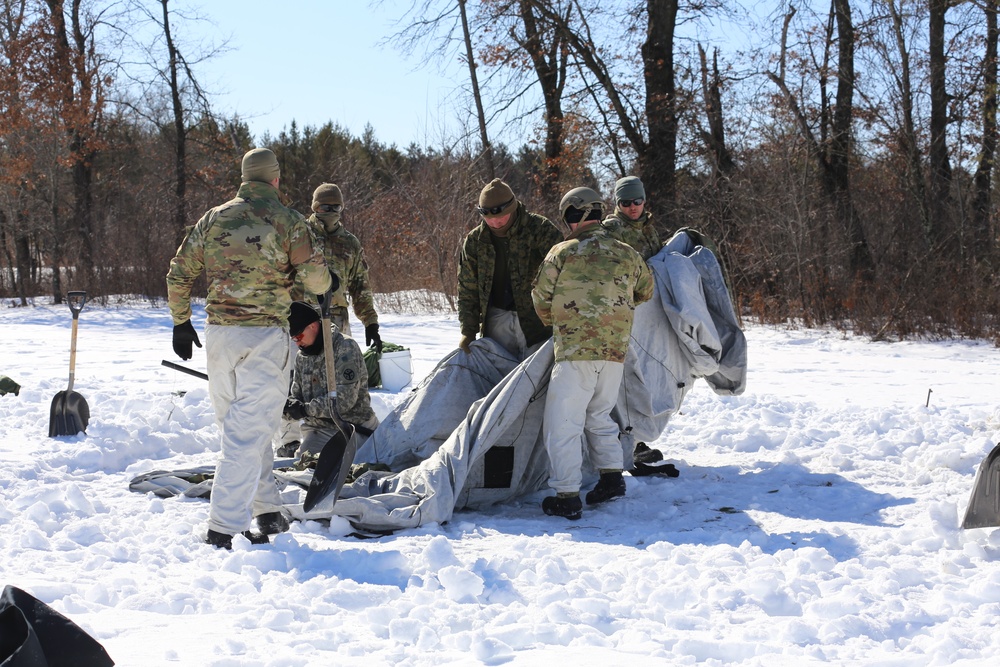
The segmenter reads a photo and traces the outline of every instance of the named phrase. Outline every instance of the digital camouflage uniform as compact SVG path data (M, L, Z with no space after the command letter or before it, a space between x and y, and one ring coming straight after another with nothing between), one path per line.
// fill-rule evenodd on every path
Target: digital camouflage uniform
M549 338L551 334L550 327L539 320L531 300L531 284L539 266L552 246L563 240L563 233L547 218L527 211L522 202L518 202L513 221L507 232L508 245L508 264L515 311L527 346L532 346ZM473 337L484 332L495 269L496 253L489 228L483 221L465 237L458 270L458 314L462 335Z
M565 241L552 248L539 270L532 293L535 308L542 322L553 326L555 362L550 379L543 419L543 435L550 461L550 486L560 494L578 494L582 480L583 453L580 436L585 438L592 465L599 470L622 470L623 460L617 426L609 415L617 399L630 337L635 306L651 298L653 291L652 276L645 262L631 247L612 238L607 229L597 222L579 228Z
M330 498L338 498L357 451L366 441L371 432L378 427L379 421L371 407L367 371L360 348L356 341L335 330L332 333L332 346L335 359L336 389L336 410L341 420L355 425L355 434L348 440L344 450L337 482ZM329 440L341 432L330 411L326 378L325 354L321 351L317 354L308 354L300 350L296 355L294 376L290 396L304 403L306 415L300 426L301 443L296 454L302 462L316 460Z
M330 285L330 276L321 252L315 245L304 217L280 204L277 189L268 183L250 180L241 184L235 199L208 211L188 233L171 262L167 278L169 307L175 326L191 318L191 288L203 269L208 277L206 345L210 395L221 432L221 454L214 478L208 528L231 536L248 530L253 516L278 511L282 503L273 479L271 438L278 425L287 392L292 359L289 351L287 327L293 271L308 289L323 293Z
M612 237L629 245L646 260L658 253L662 245L652 221L653 217L649 212L644 211L637 220L631 220L620 209L616 208L612 216L606 219L602 224L610 230Z
M353 424L373 429L379 423L371 406L368 388L368 375L360 347L353 339L346 337L338 331L333 331L332 336L337 382L337 408L340 418ZM326 371L324 354L309 354L299 351L295 359L295 369L290 396L304 403L306 414L302 425L318 428L328 426L332 420L327 399Z
M331 232L327 232L322 221L313 213L307 221L323 250L328 265L341 280L340 286L333 296L331 304L331 319L340 331L350 336L348 313L348 295L356 316L365 327L378 322L378 317L374 307L374 299L369 279L368 268L360 240L345 228L339 221ZM306 300L312 303L318 302L316 295L301 289L297 280L296 300Z

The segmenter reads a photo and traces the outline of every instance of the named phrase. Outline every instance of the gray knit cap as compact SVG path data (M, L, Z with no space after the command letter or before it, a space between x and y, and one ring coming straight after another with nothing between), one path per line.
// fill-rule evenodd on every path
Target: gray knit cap
M616 181L614 193L615 202L622 200L631 200L639 198L645 199L645 194L644 187L641 180L635 176L627 176Z

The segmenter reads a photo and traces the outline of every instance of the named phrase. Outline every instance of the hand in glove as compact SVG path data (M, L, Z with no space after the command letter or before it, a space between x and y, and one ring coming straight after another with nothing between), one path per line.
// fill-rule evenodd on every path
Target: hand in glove
M329 271L331 279L331 283L330 292L335 294L340 288L341 282L338 276L331 267Z
M306 417L305 405L297 399L289 398L286 401L283 411L284 416L292 420L298 421Z
M192 358L193 354L192 342L200 349L202 346L197 333L189 319L181 324L173 326L173 333L172 344L174 352L183 360L188 360Z
M475 336L463 335L460 341L459 346L460 349L467 354L470 353L470 345L473 340L475 340Z
M383 347L382 339L379 334L379 324L377 323L366 325L365 330L365 337L366 345L370 347L374 345L378 354L381 354Z

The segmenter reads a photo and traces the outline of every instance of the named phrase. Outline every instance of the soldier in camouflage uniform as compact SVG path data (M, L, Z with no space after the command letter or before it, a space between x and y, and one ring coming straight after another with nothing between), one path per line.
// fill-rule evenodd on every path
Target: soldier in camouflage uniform
M563 239L563 235L555 225L544 217L527 211L508 185L499 179L494 179L481 190L477 211L483 216L483 222L469 233L464 240L458 271L458 314L462 335L459 346L465 353L478 334L494 339L518 359L524 359L551 336L551 328L540 321L534 311L530 297L531 283L543 258L551 247Z
M221 432L221 458L218 462L212 490L207 543L231 549L233 535L242 534L255 543L267 543L267 535L287 529L288 524L280 510L282 504L272 474L271 438L277 427L287 393L291 360L286 327L294 272L312 292L323 293L336 283L302 215L280 204L278 188L280 173L276 156L268 149L253 149L242 160L242 182L235 198L207 212L190 230L170 264L167 277L168 303L174 324L173 349L184 361L192 357L192 343L202 346L191 323L191 287L203 270L208 278L206 343L210 395ZM252 516L256 516L260 533L249 532Z
M344 227L341 220L344 203L342 192L336 184L322 183L314 192L311 207L313 212L307 221L322 246L328 265L341 280L341 288L334 292L330 312L331 321L345 336L351 336L348 312L348 294L355 314L364 327L366 346L374 345L380 353L382 348L378 320L368 273L368 268L359 239Z
M587 504L597 504L625 494L625 484L622 476L623 458L617 426L609 415L618 398L636 305L652 298L653 278L643 258L629 246L611 237L607 228L600 223L604 205L599 195L589 188L577 188L564 195L559 208L572 233L564 241L551 249L539 270L531 295L540 321L553 327L555 364L551 373L543 419L543 436L550 462L549 484L557 495L545 498L542 505L544 513L578 520L583 514L579 492L582 481L582 437L586 443L591 461L601 474L596 487L586 495Z
M644 187L640 179L634 176L626 176L615 183L615 195L616 207L613 215L603 222L604 226L610 229L613 237L631 246L646 260L660 251L662 245L652 220L652 216L645 208L645 196Z
M324 446L339 430L330 412L321 319L315 308L304 302L294 302L291 307L289 322L289 333L298 347L292 386L284 411L286 417L293 420L301 420L302 441L297 452L303 467L317 460ZM341 474L333 498L337 497L357 450L380 423L371 407L367 371L359 345L353 339L346 337L334 327L332 333L332 347L335 360L336 386L336 410L338 419L355 425L355 436L349 441L341 467Z
M355 313L365 328L366 345L373 345L380 354L383 345L379 332L378 317L374 307L374 299L369 280L368 268L359 239L344 227L341 220L344 203L342 192L337 184L323 183L315 189L311 206L313 213L307 220L323 251L328 265L341 280L341 287L333 294L329 318L342 335L351 336L348 309L348 294ZM302 438L298 422L284 416L274 440L278 456L293 456L298 451ZM317 301L315 295L307 295L298 282L292 296L297 300Z

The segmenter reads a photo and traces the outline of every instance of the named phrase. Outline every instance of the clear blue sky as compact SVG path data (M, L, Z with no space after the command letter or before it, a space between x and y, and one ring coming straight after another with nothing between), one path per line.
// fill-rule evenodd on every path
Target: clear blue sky
M214 31L230 38L229 51L197 67L196 72L205 87L220 94L214 100L221 111L239 112L256 137L267 130L275 134L296 120L300 127L334 121L358 136L370 122L379 141L404 147L411 143L441 145L442 132L459 132L455 108L464 106L462 63L452 62L450 76L443 76L438 62L425 62L420 55L407 60L396 48L379 42L399 29L392 25L410 5L407 0L387 2L378 13L364 0L285 0L277 3L254 0L182 0L176 7L194 6L215 24L199 23L177 24L174 29L189 41Z

